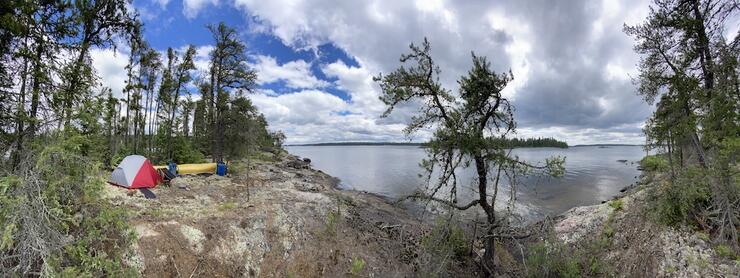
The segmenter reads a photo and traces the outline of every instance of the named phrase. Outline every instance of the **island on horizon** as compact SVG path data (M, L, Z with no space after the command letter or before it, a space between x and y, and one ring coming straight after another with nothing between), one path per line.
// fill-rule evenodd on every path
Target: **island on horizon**
M553 138L528 138L524 139L514 138L508 139L508 138L503 141L504 145L509 148L536 147L546 147L567 148L569 147L567 143ZM286 144L286 146L417 146L424 147L428 142L382 142L360 141L346 141L344 142L328 142L316 143L294 144ZM599 144L597 145L612 146L608 144ZM575 145L578 146L585 146L583 145Z

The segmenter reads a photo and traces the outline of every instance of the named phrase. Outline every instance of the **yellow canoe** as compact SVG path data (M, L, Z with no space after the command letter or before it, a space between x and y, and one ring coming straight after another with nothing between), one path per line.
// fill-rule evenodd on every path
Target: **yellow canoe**
M177 164L177 170L178 174L190 174L211 173L216 173L217 163L202 163L200 164ZM165 166L155 166L154 169L166 169L169 167Z

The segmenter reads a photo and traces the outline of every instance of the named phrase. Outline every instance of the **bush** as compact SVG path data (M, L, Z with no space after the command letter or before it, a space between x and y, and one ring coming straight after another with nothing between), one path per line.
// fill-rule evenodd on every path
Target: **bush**
M655 207L659 221L665 224L670 225L686 224L693 225L696 220L710 204L711 193L707 178L702 170L695 168L687 168L684 172L677 176L673 183L666 183L658 189L656 196L657 200L653 202Z
M20 168L14 174L0 179L0 219L4 227L0 244L0 257L9 258L0 262L0 273L24 276L39 273L43 276L132 276L132 271L121 264L122 258L135 237L129 228L125 211L114 207L100 198L105 182L99 171L101 165L89 162L87 158L79 155L80 140L63 140L45 147L36 156L26 155Z
M655 155L647 155L649 156L645 156L640 162L640 165L644 170L649 171L665 171L667 170L669 165L665 158Z

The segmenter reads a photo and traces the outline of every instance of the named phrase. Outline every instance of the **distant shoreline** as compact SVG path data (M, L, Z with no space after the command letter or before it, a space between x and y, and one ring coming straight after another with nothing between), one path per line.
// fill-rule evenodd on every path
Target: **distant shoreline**
M397 146L422 146L426 143L408 142L331 142L329 143L319 143L297 144L287 144L284 146L382 146L386 145Z
M296 144L286 144L285 146L291 147L292 146L416 146L423 147L427 143L413 142L328 142L326 143L318 143ZM640 144L578 144L580 145L567 146L570 147L608 147L631 146L645 146ZM514 148L526 148L529 146L518 146ZM553 146L539 146L542 147L555 147ZM530 147L533 148L540 148L538 147Z
M645 146L641 144L580 144L578 145L574 145L569 147L591 147L595 146L600 147L600 146L607 147L627 146Z

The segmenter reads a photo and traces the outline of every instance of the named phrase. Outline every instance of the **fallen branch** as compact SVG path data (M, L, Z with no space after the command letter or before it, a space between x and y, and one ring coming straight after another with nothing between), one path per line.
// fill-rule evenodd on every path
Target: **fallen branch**
M479 204L479 200L475 200L463 206L460 206L454 203L447 200L441 199L431 196L420 193L415 193L417 194L410 195L396 202L397 203L409 199L420 199L429 200L441 203L447 206L460 210L466 210L478 204Z

